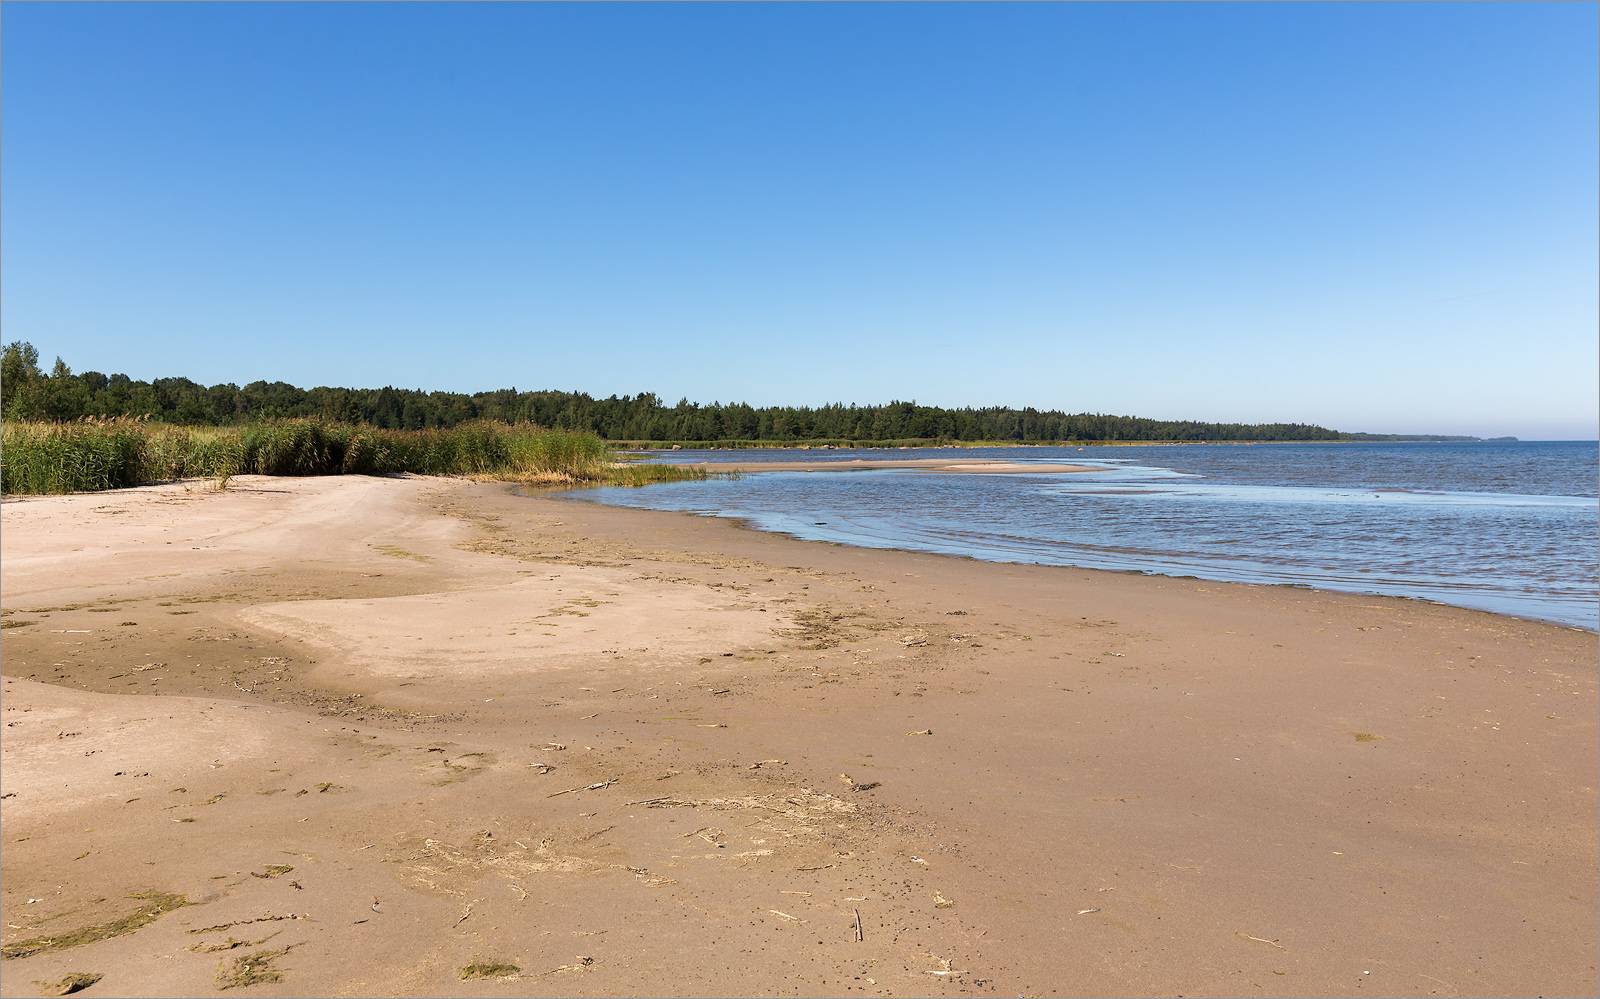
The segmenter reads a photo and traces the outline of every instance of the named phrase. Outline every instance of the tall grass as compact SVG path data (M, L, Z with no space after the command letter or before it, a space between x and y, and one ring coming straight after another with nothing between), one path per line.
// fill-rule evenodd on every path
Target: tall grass
M637 487L655 483L679 481L705 481L709 479L743 479L745 474L737 471L725 472L710 471L702 467L675 464L655 463L622 464L611 469L606 480L608 485Z
M297 419L265 422L236 428L183 428L131 420L85 421L74 423L5 423L0 430L0 491L7 493L61 493L118 488L149 482L202 477L225 483L233 475L258 474L291 476L400 473L456 475L553 483L613 483L626 486L698 476L618 467L613 451L595 434L480 421L446 429L405 431Z

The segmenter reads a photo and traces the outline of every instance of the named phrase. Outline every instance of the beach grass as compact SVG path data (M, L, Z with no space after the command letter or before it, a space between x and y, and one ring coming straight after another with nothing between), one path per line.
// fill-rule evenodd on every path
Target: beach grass
M0 428L0 490L7 494L58 494L129 487L145 483L205 477L225 486L232 476L248 474L291 476L406 473L484 478L551 484L608 484L628 486L707 477L703 471L664 465L619 463L613 449L594 433L477 420L446 429L395 430L309 419L275 420L235 427L177 427L132 418L54 423L5 422Z

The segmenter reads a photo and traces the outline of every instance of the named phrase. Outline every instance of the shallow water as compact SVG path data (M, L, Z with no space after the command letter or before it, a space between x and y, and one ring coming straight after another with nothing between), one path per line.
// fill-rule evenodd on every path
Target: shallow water
M1205 445L1116 447L815 451L671 452L655 460L846 461L854 458L971 457L1095 466L1096 471L1066 475L987 475L880 471L763 473L734 480L674 483L635 489L605 488L576 497L624 506L685 511L741 519L759 529L859 546L947 553L995 561L1065 565L1413 597L1595 629L1600 625L1600 446L1593 442L1487 442L1464 444Z

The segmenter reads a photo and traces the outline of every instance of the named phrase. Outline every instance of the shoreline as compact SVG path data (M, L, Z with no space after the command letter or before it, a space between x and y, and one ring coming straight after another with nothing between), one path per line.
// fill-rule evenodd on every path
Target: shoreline
M1585 623L1576 613L1571 617L1543 616L1537 613L1440 600L1425 583L1413 584L1411 593L1336 586L1322 579L1273 581L1198 574L1204 567L1174 564L1170 573L1158 568L1116 568L1109 566L1039 561L1017 551L991 557L964 551L906 547L894 538L874 538L884 543L870 545L832 537L810 537L782 527L765 528L750 516L695 510L694 515L713 517L737 524L744 529L775 534L801 541L819 541L870 550L920 552L996 564L1046 565L1177 579L1196 578L1218 583L1298 588L1316 592L1411 600L1491 614L1594 634L1600 629ZM1107 471L1106 467L1059 464L1025 464L973 458L952 460L926 459L778 462L709 461L681 463L681 467L704 470L713 475L730 474L738 476L763 472L808 472L899 471L941 474L1064 474ZM1542 598L1514 592L1498 600L1500 604L1539 603ZM625 503L610 504L607 500L591 500L628 509L652 509ZM1399 590L1407 586L1406 580L1395 581L1391 589ZM1592 606L1578 605L1592 619ZM1562 610L1571 608L1550 599ZM1406 490L1371 490L1391 493ZM1483 603L1494 603L1493 595Z
M1011 563L803 541L714 519L510 494L503 485L426 478L248 478L219 493L163 486L4 504L5 713L4 892L5 943L121 918L149 888L187 895L190 906L123 936L8 961L0 995L31 995L23 981L97 970L115 993L211 994L221 979L216 956L189 948L228 934L290 952L266 960L285 975L260 994L471 992L458 973L477 959L516 964L523 992L595 995L1156 993L1429 994L1438 978L1459 994L1591 994L1596 986L1596 637L1588 632L1414 600ZM310 914L257 927L234 921Z
M618 509L710 518L745 531L784 538L801 543L827 545L849 550L924 555L996 566L1028 566L1171 580L1189 580L1218 585L1286 589L1318 594L1344 596L1375 600L1394 600L1444 608L1591 635L1600 635L1600 631L1558 619L1511 613L1405 594L1314 586L1308 583L1278 583L1171 574L1142 569L1122 569L1011 559L990 559L971 554L904 547L893 545L869 546L826 538L808 538L780 529L765 529L750 517L608 504L567 494L563 498L570 502L587 502ZM531 496L514 486L514 495Z

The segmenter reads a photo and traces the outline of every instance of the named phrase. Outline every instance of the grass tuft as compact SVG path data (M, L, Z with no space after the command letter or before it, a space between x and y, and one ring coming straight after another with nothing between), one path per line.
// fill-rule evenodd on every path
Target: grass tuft
M740 472L712 472L700 467L660 463L635 463L611 467L607 480L608 485L626 487L636 487L665 482L690 481L705 481L712 478L725 478L736 479L744 477Z

